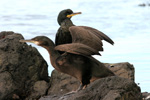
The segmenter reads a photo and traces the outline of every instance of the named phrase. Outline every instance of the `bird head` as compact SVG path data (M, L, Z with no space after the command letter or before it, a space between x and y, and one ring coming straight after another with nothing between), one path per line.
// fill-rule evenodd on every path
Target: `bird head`
M50 46L54 45L53 41L48 38L49 37L43 36L38 36L31 39L27 40L21 40L18 42L28 42L33 43L39 46L45 47L46 46Z
M70 19L71 17L76 15L81 14L81 12L77 12L75 13L70 9L64 9L66 10L62 10L59 14L57 19L59 24L60 26L62 21L63 22L65 19Z

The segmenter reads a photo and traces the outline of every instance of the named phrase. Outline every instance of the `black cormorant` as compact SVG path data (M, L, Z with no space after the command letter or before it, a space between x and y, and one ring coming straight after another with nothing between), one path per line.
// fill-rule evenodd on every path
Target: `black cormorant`
M102 44L101 40L104 40L110 43L110 44L114 44L114 43L108 36L94 28L85 26L76 26L72 23L71 18L73 16L79 14L81 14L81 12L73 13L74 12L70 9L66 9L64 10L63 10L59 13L58 18L57 20L60 26L60 27L57 32L55 40L55 44L57 45L70 43L75 42L79 42L83 44L88 45L90 47L99 51L103 51ZM89 40L91 36L93 39L92 41L91 39L89 43ZM83 39L80 39L81 38Z

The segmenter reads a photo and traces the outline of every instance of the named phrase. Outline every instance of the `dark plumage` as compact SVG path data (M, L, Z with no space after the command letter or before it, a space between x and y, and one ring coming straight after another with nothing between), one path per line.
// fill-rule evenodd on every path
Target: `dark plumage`
M71 20L69 19L74 15L79 14L82 12L74 13L73 14L72 10L68 9L60 12L58 16L58 22L60 26L56 36L55 44L54 45L53 41L48 38L44 36L38 36L30 40L23 40L20 42L31 42L43 47L49 52L50 56L51 63L54 68L59 71L70 75L76 78L81 82L81 86L79 90L84 88L85 87L91 82L97 79L109 76L113 76L115 74L112 72L107 68L100 62L91 56L92 55L96 55L94 54L100 55L99 51L103 51L103 47L102 40L104 40L110 43L110 44L114 44L114 43L108 36L101 32L93 28L85 26L74 26Z
M55 40L55 44L58 45L62 44L71 43L72 41L71 36L69 31L69 27L72 26L74 26L71 20L70 21L71 16L68 17L67 15L69 15L74 14L72 16L76 14L80 14L80 12L78 13L73 13L73 11L69 9L65 10L64 10L60 12L57 19L58 23L60 26L60 27L57 32L57 34Z
M50 60L52 65L55 69L59 71L70 75L76 78L81 82L81 86L79 90L84 88L85 87L91 82L92 82L97 79L109 76L113 76L115 74L112 72L107 68L100 62L91 56L91 54L94 54L93 51L94 53L93 49L83 44L80 45L80 43L75 44L75 45L72 42L72 46L71 44L64 44L62 49L60 46L55 46L55 45L52 40L51 41L48 37L42 36L38 36L30 40L20 40L20 42L29 42L34 43L45 48L49 53L50 55ZM61 54L57 51L61 50L61 49L66 52L63 54ZM79 46L78 48L74 48L74 46ZM64 48L66 48L68 49L64 49L63 49ZM68 46L69 45L71 46ZM73 45L73 48L72 47Z
M102 40L104 40L110 43L110 44L114 44L114 43L108 36L101 32L96 29L90 27L84 26L76 26L72 23L71 18L73 16L79 14L81 14L81 12L75 13L70 9L65 9L67 10L63 10L59 13L58 18L58 22L60 26L56 35L55 42L56 45L71 43L78 43L82 44L81 43L90 47L96 51L95 53L98 54L98 51L103 51L103 47ZM60 46L61 50L62 51L67 48L62 48L62 45ZM69 44L68 45L69 47Z

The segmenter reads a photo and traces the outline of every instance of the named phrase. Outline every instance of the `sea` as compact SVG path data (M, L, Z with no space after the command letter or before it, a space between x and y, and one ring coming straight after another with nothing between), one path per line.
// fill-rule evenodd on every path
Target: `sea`
M71 9L75 12L82 12L82 14L72 17L72 20L75 25L84 26L89 26L97 29L108 35L115 43L113 46L103 40L104 47L104 51L100 52L103 56L93 56L99 60L99 61L107 63L113 63L128 62L134 65L135 69L135 81L141 88L141 92L150 92L150 5L149 7L150 1L148 0L0 0L0 31L13 31L17 33L21 33L25 39L30 39L36 36L44 35L50 37L54 42L55 38L55 35L59 27L57 20L57 16L60 11L64 9ZM50 76L53 69L53 67L51 66L48 52L43 48L33 44L29 44L38 49L38 50L47 62L49 66L49 74ZM143 4L143 2L147 6L139 6L139 4Z

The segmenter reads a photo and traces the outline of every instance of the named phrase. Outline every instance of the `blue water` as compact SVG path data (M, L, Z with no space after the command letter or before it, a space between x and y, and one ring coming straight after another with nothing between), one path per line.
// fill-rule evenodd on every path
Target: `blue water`
M113 39L116 44L113 46L105 42L104 43L104 52L100 53L103 55L101 57L95 56L98 59L103 62L113 63L124 62L129 62L134 65L135 69L135 79L136 83L140 83L141 90L150 92L150 34L150 7L146 6L147 7L141 7L137 5L144 3L148 4L149 0L90 0L35 0L0 0L0 31L12 31L20 33L27 39L29 39L39 35L45 35L49 37L53 40L55 39L55 34L59 26L57 23L57 16L59 12L63 9L70 8L76 12L80 11L83 13L72 18L75 25L83 25L90 26L102 31ZM32 44L33 46L37 47L40 52L48 63L49 65L49 74L53 69L49 62L49 56L46 50L42 48Z

